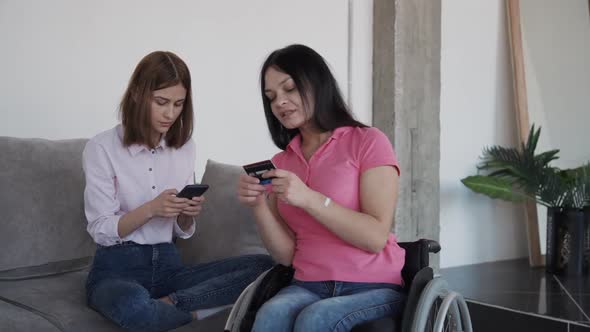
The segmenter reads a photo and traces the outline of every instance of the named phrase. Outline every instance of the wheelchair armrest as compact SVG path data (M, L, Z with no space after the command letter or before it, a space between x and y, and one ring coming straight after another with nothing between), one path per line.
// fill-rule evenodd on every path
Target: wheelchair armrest
M417 242L421 242L425 244L422 244L425 246L428 252L433 253L437 253L441 250L441 246L440 245L437 241L428 239L421 239Z
M399 242L398 245L406 250L417 251L421 254L424 253L438 253L441 249L440 243L434 240L426 239L420 239L413 242ZM426 266L421 266L424 267Z
M401 242L397 244L406 251L404 268L402 270L402 275L406 288L410 287L415 275L422 269L429 266L429 253L438 253L441 249L440 244L436 241L428 239L421 239L414 242Z

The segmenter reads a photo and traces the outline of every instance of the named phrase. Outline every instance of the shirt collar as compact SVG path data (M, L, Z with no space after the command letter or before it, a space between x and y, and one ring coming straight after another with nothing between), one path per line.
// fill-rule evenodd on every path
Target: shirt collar
M332 134L329 138L324 144L332 140L336 140L343 136L352 130L355 127L347 126L342 126L344 127L339 127L333 130ZM290 142L286 147L294 151L301 150L301 134L297 134Z
M127 147L127 148L131 155L135 156L139 153L144 150L148 151L152 150L145 145L141 144L133 144ZM165 135L163 135L155 149L166 149L167 147L166 141L165 139ZM124 129L122 125L117 126L117 132L121 141L122 143L123 141L123 137Z

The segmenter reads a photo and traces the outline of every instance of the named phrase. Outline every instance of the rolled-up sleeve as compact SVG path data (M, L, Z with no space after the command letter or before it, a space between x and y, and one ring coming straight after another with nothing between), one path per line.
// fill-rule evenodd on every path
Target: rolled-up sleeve
M119 236L118 231L118 223L121 217L120 210L120 204L117 198L116 179L112 166L109 161L108 155L101 145L93 141L89 141L86 145L83 154L83 166L86 182L84 193L85 209L85 214L88 222L87 231L97 244L108 246L116 244L122 240Z
M192 237L194 235L196 228L196 223L195 218L192 218L192 224L188 231L183 231L180 227L176 221L174 224L174 230L175 236L185 239Z
M191 139L188 144L189 149L190 153L188 160L191 166L190 169L193 170L188 176L185 181L185 185L191 184L195 183L195 177L194 173L196 152L195 151L194 143ZM192 224L188 231L183 231L178 224L178 221L174 223L174 235L183 239L191 238L195 234L196 228L196 218L192 217Z

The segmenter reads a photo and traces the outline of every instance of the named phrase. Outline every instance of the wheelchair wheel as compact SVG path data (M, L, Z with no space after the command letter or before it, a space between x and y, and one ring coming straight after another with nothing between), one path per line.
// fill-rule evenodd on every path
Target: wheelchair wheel
M450 290L446 281L440 278L435 278L427 284L422 293L418 302L411 331L418 332L472 332L471 322L467 306L461 295Z

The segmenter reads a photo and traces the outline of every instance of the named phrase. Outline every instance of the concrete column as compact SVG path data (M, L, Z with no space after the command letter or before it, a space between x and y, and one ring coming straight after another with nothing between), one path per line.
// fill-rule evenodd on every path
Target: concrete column
M400 188L395 220L395 232L401 241L410 241L422 238L439 240L439 215L440 109L441 0L374 0L373 83L373 125L386 133L395 148L401 168ZM437 254L431 257L433 266L438 267L439 259Z

